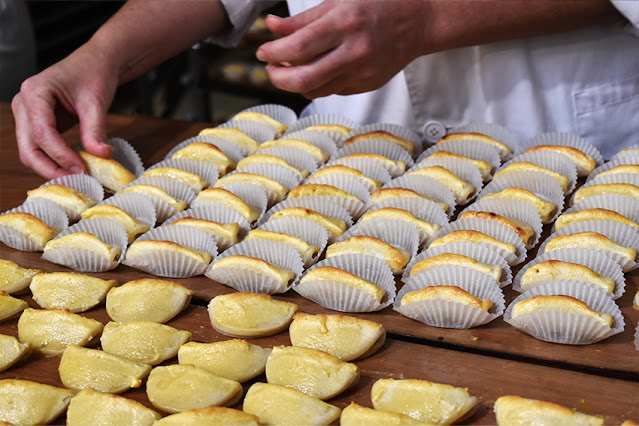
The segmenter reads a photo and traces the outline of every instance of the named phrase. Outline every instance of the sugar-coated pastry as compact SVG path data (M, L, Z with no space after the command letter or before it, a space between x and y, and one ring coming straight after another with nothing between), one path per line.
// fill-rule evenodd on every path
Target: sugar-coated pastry
M296 249L304 259L315 257L319 252L320 248L313 244L307 242L302 239L289 234L270 231L259 229L252 229L248 234L244 241L252 239L262 239L283 242Z
M452 191L456 198L457 203L464 204L475 194L476 188L471 184L463 180L447 169L441 166L427 166L415 170L407 173L407 174L427 177L434 179L442 184Z
M492 277L496 281L500 281L502 274L502 269L500 265L496 264L486 264L470 257L459 254L451 253L442 253L425 259L424 259L414 264L411 269L410 274L411 276L429 268L450 265L461 266L476 270Z
M318 147L310 143L300 139L288 138L282 138L284 139L271 140L263 142L258 148L257 152L266 148L274 146L279 146L299 149L308 153L319 163L325 163L329 158L328 154Z
M67 425L72 426L104 424L106 421L113 425L118 424L136 426L146 426L153 425L155 421L161 418L160 414L138 402L131 399L112 394L99 392L88 388L77 393L71 400L66 415Z
M94 235L87 232L76 232L51 240L44 246L44 253L61 248L74 248L81 249L92 252L109 262L114 262L118 260L122 251L120 247L110 245L104 242Z
M134 362L155 365L175 356L180 346L190 340L191 332L176 329L167 325L149 321L132 321L127 323L110 322L105 325L100 341L102 349L106 352L122 357Z
M553 171L547 168L542 167L530 162L522 161L518 161L510 164L506 167L494 175L493 179L496 179L500 177L509 173L521 171L531 171L540 172L549 175L555 179L559 184L564 192L567 191L568 185L568 178L567 176Z
M637 199L639 199L639 187L628 183L602 183L583 187L574 192L573 203L577 203L584 199L595 195L604 194L610 194L621 195Z
M373 354L383 345L386 337L386 332L382 324L360 318L338 314L329 315L321 314L314 315L299 312L294 315L293 320L289 327L289 334L291 342L294 346L308 347L326 352L344 361L363 358Z
M119 394L131 388L137 388L142 384L142 380L148 375L152 367L146 364L138 364L121 357L100 350L81 347L73 345L69 345L64 352L60 360L59 369L60 378L65 387L79 391L83 389L90 388L102 392Z
M178 199L170 195L157 186L145 184L136 184L123 189L118 193L138 193L154 199L160 200L166 203L177 211L182 211L188 207L188 203L186 201Z
M231 127L227 128L217 127L215 128L206 128L199 132L200 135L210 136L228 140L243 148L250 153L256 152L260 144L250 137L239 128Z
M284 288L295 278L295 274L289 269L280 265L272 264L262 259L254 257L242 255L232 255L221 258L214 262L211 269L219 270L230 269L250 270L272 278L278 282L280 288Z
M194 142L175 152L172 156L173 159L186 159L204 161L214 166L221 177L234 169L235 165L220 149L211 143L201 142Z
M69 345L85 346L98 337L103 330L103 326L101 322L72 313L65 310L49 310L26 308L21 315L18 324L18 334L20 341L29 343L34 351L47 355L61 355Z
M0 290L0 321L8 319L13 317L25 310L28 306L27 302L21 299L10 296L6 291Z
M19 293L25 291L29 286L33 277L43 271L39 269L24 268L9 260L0 259L0 289L10 294Z
M304 130L308 130L328 132L333 132L345 135L351 131L351 128L342 125L334 124L318 124L316 125L307 126Z
M301 170L291 165L287 161L280 157L274 155L264 154L253 154L246 157L239 161L236 167L238 170L246 166L254 164L273 164L284 168L292 172L302 178L306 178L310 172L306 170Z
M370 220L387 219L400 220L408 223L416 227L425 238L429 238L441 228L439 224L428 222L419 218L409 211L408 210L391 207L386 207L378 209L371 210L366 213L360 218L358 223L366 222Z
M525 398L513 395L506 395L498 398L494 404L494 410L498 426L520 426L537 424L541 425L556 426L568 425L579 426L599 426L604 424L603 418L585 414L558 404L539 400Z
M214 328L230 335L248 337L268 336L280 332L288 327L294 314L300 309L296 304L277 300L266 294L259 294L240 292L236 292L214 297L209 304L208 309L210 319Z
M492 193L481 197L481 199L501 198L504 199L518 199L529 202L531 204L536 208L540 215L543 223L548 224L557 211L557 205L551 201L547 201L528 190L516 187L509 187L497 193Z
M458 303L470 306L487 312L493 305L492 301L488 299L483 299L476 297L462 289L456 286L450 285L438 285L431 286L418 290L406 293L401 300L401 306L412 303L424 301L440 300Z
M328 353L319 350L297 346L275 346L267 359L265 372L268 383L290 387L323 400L329 399L343 392L356 382L359 377L359 371L356 365L342 360Z
M97 201L87 195L67 186L59 184L49 184L27 191L27 199L43 198L54 202L62 207L72 220L77 220L83 211L97 204Z
M548 145L539 145L529 149L525 152L548 151L555 152L567 155L575 165L577 169L577 173L580 178L586 176L596 168L596 160L578 149L570 146Z
M267 359L271 349L264 348L241 339L232 339L211 343L188 342L180 347L178 353L179 364L187 364L206 369L212 374L242 383L251 379L263 373L265 369Z
M341 174L351 176L366 183L367 186L378 188L381 186L381 182L378 181L367 176L363 173L357 169L350 167L338 164L334 164L322 168L309 177L308 182L312 182L316 178L333 174Z
M109 290L119 283L115 280L107 280L83 274L72 272L53 272L35 275L30 285L30 289L33 295L33 298L38 305L46 309L65 309L73 313L86 311L97 305L104 300Z
M529 243L530 239L534 237L535 233L532 227L528 223L518 220L506 217L492 212L480 211L466 211L457 219L477 218L495 221L496 222L505 225L516 233L522 240L525 245Z
M369 202L373 205L390 199L407 197L411 198L424 199L429 199L437 204L446 212L450 211L450 207L445 203L423 196L413 190L406 188L394 187L396 188L381 188L374 191L371 195Z
M204 408L189 410L173 414L166 416L155 422L153 426L190 426L213 425L244 426L258 426L258 420L257 416L235 409L224 407L208 407Z
M591 220L601 220L612 221L624 224L639 230L639 225L617 212L602 208L594 208L590 209L582 210L560 215L555 222L555 231L573 223Z
M468 241L474 243L486 243L511 253L516 254L516 246L512 244L502 242L482 232L473 230L456 230L438 238L431 243L429 247L434 247L440 245L462 241Z
M155 367L149 375L146 386L146 391L150 402L157 408L168 413L175 413L193 409L203 408L212 406L233 405L239 401L243 392L241 383L214 375L206 370L192 365L184 365L174 364L172 365Z
M30 344L28 343L21 342L13 336L0 334L0 372L4 371L15 364L19 361L28 357L32 352Z
M140 240L142 241L137 241L130 245L126 254L127 261L131 263L138 263L138 261L145 257L149 251L157 251L177 253L201 263L210 263L212 259L211 255L208 253L178 244L170 241L148 240Z
M45 244L57 235L61 231L51 227L37 217L31 214L23 212L11 212L0 215L0 226L5 226L18 232L28 240L32 242L41 249L45 246Z
M334 237L340 237L346 229L346 223L341 219L322 214L310 209L302 207L290 207L279 210L270 217L269 220L273 220L282 217L297 217L312 221L322 226Z
M275 180L258 174L243 172L239 171L225 176L217 180L213 186L215 188L222 187L225 185L238 182L255 184L261 187L266 191L270 192L276 195L277 199L281 200L285 197L289 190L290 189Z
M343 409L340 418L340 426L357 426L380 425L395 425L399 426L420 425L426 425L427 423L422 422L411 417L405 414L387 411L373 409L361 406L351 401L350 405Z
M84 211L81 215L82 219L99 218L104 218L116 221L122 225L126 230L129 244L132 242L138 237L149 230L150 226L140 221L119 207L112 205L102 204L90 208Z
M210 183L197 174L193 173L173 167L158 167L147 170L143 175L143 177L151 177L156 176L174 179L184 183L195 191L196 193L209 186Z
M468 393L467 389L428 381L411 379L398 380L390 379L380 379L375 382L371 390L371 398L374 409L380 410L403 413L423 422L437 424L448 424L459 423L473 414L478 405L478 399Z
M339 417L341 412L339 408L293 388L278 385L257 382L250 387L246 394L243 404L243 411L258 416L260 424L277 425L332 425Z
M441 138L437 143L438 144L444 143L448 141L455 140L466 140L477 141L485 143L493 147L499 151L502 158L506 155L512 153L512 149L506 145L484 134L478 133L473 133L457 132L448 134Z
M511 312L511 317L514 319L521 316L539 312L547 312L551 311L569 313L592 319L608 327L613 327L614 321L611 315L595 311L582 301L571 296L563 295L538 295L520 301L515 304Z
M621 164L616 166L615 166L606 171L600 173L595 176L598 177L614 174L623 173L639 174L639 164Z
M40 425L49 424L64 412L74 394L71 390L27 380L11 379L0 380L0 421L12 425Z
M84 151L79 151L78 153L84 162L87 168L87 174L93 177L105 187L116 193L129 183L135 180L136 176L128 170L121 164L111 158L105 158L94 155Z
M493 168L492 164L485 161L473 159L468 157L450 152L444 150L440 150L433 153L423 160L446 158L456 158L465 160L470 162L477 166L481 174L484 181L486 181L490 179Z
M298 185L289 192L288 198L319 196L333 196L355 201L361 201L357 198L349 193L331 185L307 183L307 184Z
M218 237L227 240L232 244L238 243L238 236L240 229L238 223L220 223L204 219L200 219L191 217L185 217L169 223L167 226L176 225L185 225L194 227L204 231L213 236L218 241Z
M279 134L284 133L287 129L289 127L285 124L278 121L266 114L253 111L245 111L237 114L233 116L232 120L251 120L260 122L272 128Z
M411 156L414 155L415 149L415 143L392 134L386 131L380 130L375 130L377 131L372 131L355 135L344 141L344 146L348 145L355 142L363 140L378 139L388 141L401 147L407 151Z
M630 260L634 261L636 254L636 250L630 247L626 247L616 243L604 235L594 232L580 232L572 234L556 236L547 242L545 248L545 252L565 248L577 248L581 247L607 251L613 253Z
M311 281L322 280L335 281L357 289L380 304L387 292L382 288L374 284L347 271L330 266L318 266L307 272L300 282L300 284Z
M193 204L204 201L213 201L224 205L232 209L242 216L250 223L252 223L259 218L260 212L250 206L240 197L230 191L223 188L216 187L214 188L209 188L205 189L198 194Z
M397 169L403 173L406 169L406 163L402 161L398 160L393 160L385 156L379 154L367 153L353 153L340 158L342 159L340 160L357 159L361 158L366 159L370 159L374 160L378 162L387 170Z
M615 282L612 278L602 275L583 265L570 262L555 260L548 260L537 264L527 269L522 276L520 282L521 289L526 289L538 282L543 281L564 279L582 281L589 283L601 288L610 293L614 292L615 288Z
M141 321L151 321L159 323L165 323L177 315L187 306L191 299L192 291L177 282L151 278L144 278L136 280L129 281L120 286L110 289L106 297L106 310L111 319L118 322Z
M327 247L325 257L328 258L348 254L363 254L376 256L385 261L391 269L394 274L401 274L406 265L410 260L410 254L400 247L395 247L378 238L364 235L355 235L341 242L337 242L332 244Z

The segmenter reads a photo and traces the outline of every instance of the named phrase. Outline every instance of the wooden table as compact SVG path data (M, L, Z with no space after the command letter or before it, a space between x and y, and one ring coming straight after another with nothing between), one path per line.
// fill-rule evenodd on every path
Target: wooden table
M602 416L611 424L620 423L627 418L639 422L639 351L635 350L633 342L634 330L639 320L639 313L632 308L632 297L639 288L639 272L626 273L626 293L617 301L623 312L626 325L624 332L596 344L584 346L559 345L539 341L512 327L499 318L486 325L468 330L453 330L431 327L402 316L390 308L375 313L355 314L360 317L383 323L388 333L387 341L381 350L371 357L356 362L361 371L361 378L354 388L328 402L343 408L351 401L370 407L370 388L375 380L386 377L423 379L465 387L482 402L479 409L468 424L495 424L492 404L500 395L513 394L555 402L584 412ZM134 144L146 166L159 162L172 147L211 125L204 123L186 123L135 116L120 116L110 115L107 124L108 135L124 138ZM13 119L9 105L0 103L0 212L15 207L24 201L27 191L40 185L46 180L20 164L16 148ZM205 307L213 296L235 291L203 276L175 280L194 291L191 306L167 324L193 332L194 341L209 342L228 339L211 328ZM0 378L23 378L61 386L57 370L60 357L42 357L34 356L0 374ZM12 260L24 267L39 268L46 272L64 271L69 269L42 260L39 253L18 252L0 243L0 258ZM121 283L150 275L120 264L114 271L91 275L117 280ZM291 291L275 298L297 303L302 311L313 313L331 313ZM291 344L286 332L270 337L250 341L266 347ZM106 323L109 319L102 305L83 314ZM17 320L0 323L0 333L17 336ZM123 395L150 405L143 388L128 391ZM78 129L72 129L63 136L72 145L79 143ZM505 293L507 303L513 300L517 293L507 287ZM27 295L25 299L34 307L38 307Z

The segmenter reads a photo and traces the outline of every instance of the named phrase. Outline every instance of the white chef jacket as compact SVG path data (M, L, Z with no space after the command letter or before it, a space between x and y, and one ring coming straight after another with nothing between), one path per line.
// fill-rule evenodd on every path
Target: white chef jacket
M571 132L579 135L595 145L607 160L621 149L639 143L639 0L610 0L628 20L617 24L602 24L562 33L493 43L435 53L417 58L381 88L370 92L347 96L333 95L313 100L302 114L339 114L361 124L379 122L396 123L417 130L427 142L432 143L452 128L472 122L486 122L499 124L509 129L522 141L548 131ZM237 42L259 11L255 7L268 6L269 2L245 0L223 0L234 30L221 41L232 44ZM291 16L320 3L316 0L295 0L288 3Z

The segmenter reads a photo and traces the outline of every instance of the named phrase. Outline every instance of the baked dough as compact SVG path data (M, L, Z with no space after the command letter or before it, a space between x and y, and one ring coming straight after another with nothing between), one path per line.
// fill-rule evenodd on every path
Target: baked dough
M257 151L258 152L269 147L276 146L299 149L311 155L318 163L323 164L329 159L329 155L318 147L310 143L300 139L288 138L282 138L284 139L271 140L263 142L259 147Z
M5 320L11 318L20 313L29 306L26 301L11 296L6 292L0 289L0 321Z
M580 178L586 176L593 171L596 166L596 160L578 149L570 146L548 145L540 145L529 149L525 152L548 151L560 153L567 155L575 165L577 169L577 174Z
M566 192L568 188L568 177L562 174L558 173L546 168L539 166L534 163L523 161L512 163L494 175L493 179L496 179L501 176L505 175L509 173L521 171L529 171L540 172L548 175L554 178L559 184L564 192Z
M339 417L342 410L319 399L292 388L278 385L258 382L252 385L247 392L243 404L243 411L258 416L260 424L293 426L302 425L332 425Z
M27 199L43 198L54 202L62 207L71 220L78 220L83 211L97 204L97 201L87 195L67 186L59 184L49 184L27 191Z
M409 141L385 131L381 130L376 130L352 136L344 142L344 147L352 143L363 140L378 139L388 141L403 148L412 156L414 155L415 151L415 142Z
M156 176L170 178L181 182L193 189L196 193L209 186L210 183L197 174L193 173L173 167L157 167L146 171L143 175L143 177L152 177Z
M140 221L125 211L118 207L113 205L102 204L90 208L84 211L81 215L82 219L99 218L104 218L116 221L122 225L126 231L129 243L133 242L138 237L149 230L150 226Z
M381 425L395 425L399 426L420 425L425 425L427 424L404 414L387 411L377 410L361 406L351 401L350 405L343 409L340 418L340 426L358 426Z
M231 255L217 260L213 264L211 269L221 270L222 269L248 270L253 271L273 279L279 284L278 288L285 289L291 281L295 278L295 274L289 269L280 265L272 264L262 259L243 255Z
M305 170L301 170L295 167L290 164L284 159L280 157L274 155L264 154L253 154L246 157L239 161L236 167L238 170L246 166L254 164L273 164L284 168L292 172L296 175L301 179L305 178L309 175L309 171Z
M235 166L234 162L227 157L218 147L210 143L202 142L194 142L175 152L172 156L173 159L186 159L203 161L214 166L217 170L220 176L223 176L233 170Z
M241 112L233 116L232 121L241 120L250 120L257 121L266 125L272 128L275 132L279 134L283 134L287 130L288 126L286 124L282 123L266 114L253 111L244 111L246 112Z
M187 307L191 299L192 291L176 282L150 278L144 278L130 281L121 286L112 288L106 295L106 310L111 319L118 322L141 321L150 321L160 323L164 323L170 320Z
M249 153L253 153L259 148L259 143L250 137L248 135L238 128L231 127L227 128L217 127L215 128L206 128L199 132L200 135L215 137L231 141Z
M142 241L137 241L130 245L125 257L129 263L138 264L138 263L143 264L144 263L143 259L148 255L148 252L155 251L170 252L177 253L201 263L209 264L211 262L212 258L209 253L201 251L188 247L183 246L174 242L159 240L140 240Z
M290 190L288 197L289 199L297 197L327 196L337 197L355 201L360 201L358 198L334 186L323 184L316 184L309 183L300 185Z
M332 174L345 175L351 176L358 180L363 181L366 186L377 188L381 187L381 182L371 178L367 176L359 170L354 168L343 165L337 164L329 165L320 169L310 176L308 180L309 183L315 179L323 176L327 176Z
M583 187L575 191L573 198L573 204L576 204L584 199L595 195L604 194L612 194L625 196L634 198L635 199L639 199L639 187L628 183L611 183L607 184L603 183Z
M219 188L209 188L205 189L198 194L193 204L205 201L213 201L224 205L235 211L243 217L250 223L252 223L259 218L261 212L251 207L240 197L230 191L223 188Z
M607 292L613 293L615 289L615 282L612 278L602 275L583 265L564 261L554 260L548 260L530 267L525 271L520 280L520 285L522 289L526 289L541 281L556 280L564 279L581 281L589 283L601 288Z
M431 243L429 247L434 247L455 242L466 241L473 243L485 243L514 254L516 253L516 245L505 243L479 231L471 230L455 230L444 236L438 238Z
M98 392L89 388L81 391L74 396L69 405L66 416L68 426L86 426L103 424L139 426L146 426L153 425L155 421L161 418L160 414L148 408L139 402L113 394Z
M180 225L185 225L194 227L206 232L212 236L213 236L216 241L220 238L229 241L230 245L237 243L239 239L238 236L240 229L239 224L235 223L220 223L208 220L189 217L184 217L168 224L165 226Z
M560 215L555 222L555 231L573 223L591 220L599 220L612 221L624 224L639 230L639 225L617 212L602 208L591 208L593 209L588 209Z
M371 398L374 409L380 410L403 413L423 422L437 424L447 424L460 423L472 415L478 405L478 399L468 393L467 389L423 380L407 379L403 380L387 379L379 379L373 385L371 392Z
M379 154L367 153L353 153L340 158L340 160L358 159L361 158L366 159L370 159L374 160L378 162L388 171L396 169L403 173L406 169L406 163L402 161L398 160L393 160L389 158Z
M0 290L6 291L7 293L11 294L24 292L29 286L33 277L43 271L39 269L24 268L9 260L0 259Z
M308 130L328 132L333 132L345 135L351 131L351 128L342 125L334 124L318 124L316 125L307 126L304 130Z
M521 239L524 244L528 245L532 238L534 237L535 233L532 227L528 223L518 220L506 217L492 212L480 211L466 211L457 219L476 218L491 220L503 224L515 232Z
M275 346L267 360L265 373L268 383L290 387L323 400L332 398L346 390L359 379L359 370L355 364L344 361L325 352L314 349L297 346Z
M187 364L202 368L215 375L243 383L263 373L265 369L267 359L271 349L264 348L241 339L233 339L212 343L188 342L180 347L178 353L179 364Z
M138 193L157 200L164 202L177 211L182 211L188 207L188 203L186 201L178 199L170 195L157 186L145 184L136 184L123 189L118 193Z
M462 266L475 270L488 275L496 281L498 282L501 280L502 272L501 266L497 264L486 264L470 257L459 254L451 253L443 253L422 260L414 264L410 272L411 276L429 268L449 265Z
M498 426L521 426L535 424L540 424L551 426L560 426L569 424L575 426L599 426L604 424L604 418L587 415L561 405L545 401L523 398L519 396L511 395L498 397L494 404L494 410Z
M0 421L18 425L40 425L49 424L62 414L67 407L74 393L70 390L26 380L10 379L0 380Z
M426 240L442 228L439 224L428 222L419 218L409 211L404 209L389 207L385 207L380 209L370 210L359 219L358 223L362 223L367 221L379 219L381 220L386 219L401 220L415 227L419 230L421 239Z
M440 150L433 153L427 157L422 160L446 158L453 158L462 159L470 162L477 166L481 174L484 181L490 180L493 169L493 165L485 161L473 159L468 157L450 152L444 150Z
M501 192L488 194L480 198L485 199L497 198L508 199L512 198L526 201L533 205L540 214L543 224L546 224L550 222L552 217L557 213L557 206L555 203L545 200L528 190L516 187L512 187L502 190Z
M281 217L296 217L312 221L322 226L335 238L340 236L346 231L346 223L341 219L322 214L310 209L302 207L290 207L279 210L270 217L269 220L274 220Z
M78 153L86 165L87 173L111 191L116 192L123 188L127 184L135 180L136 176L128 170L122 164L111 158L105 158L94 155L84 151L79 151Z
M293 320L289 328L289 337L293 345L316 349L330 354L344 361L364 358L371 355L379 349L385 341L386 332L382 324L360 318L338 314L331 315L319 314L315 315L299 312L294 315Z
M594 177L599 177L613 174L624 173L639 174L639 164L622 164L611 168L609 170L599 173Z
M594 320L605 326L613 327L614 320L611 315L594 311L584 302L571 296L563 295L538 295L520 301L515 304L511 312L511 318L515 318L537 312L546 312L550 311L568 313L580 316Z
M547 241L544 252L549 252L553 250L565 248L577 248L581 247L607 251L618 255L629 260L634 261L636 254L636 250L630 247L626 247L616 243L604 235L594 232L581 232L572 234L557 236Z
M215 188L221 187L228 184L240 182L253 184L263 188L268 193L272 193L278 201L283 199L290 189L275 180L262 175L244 172L239 171L225 176L217 180L213 186Z
M13 336L5 335L0 334L0 372L4 371L12 366L22 359L27 358L32 352L30 344L21 342Z
M251 414L235 409L224 407L205 407L207 408L195 409L169 415L155 422L153 426L191 426L214 425L237 426L258 426L258 418Z
M104 300L108 291L119 283L115 280L107 280L73 272L54 272L35 275L30 285L33 298L38 305L46 309L66 309L73 313L82 312L86 311L94 307Z
M447 169L441 166L427 166L407 173L407 174L431 178L439 182L453 192L456 198L456 202L459 204L466 204L471 197L475 194L476 188L471 184L463 180Z
M410 260L410 254L400 247L395 247L378 238L364 235L355 235L341 242L337 242L332 244L327 247L325 255L326 258L348 254L372 255L384 260L394 274L401 274L407 264Z
M150 402L157 408L168 413L175 413L193 409L225 405L234 405L242 397L243 389L239 382L217 376L204 369L190 365L182 365L175 364L167 366L159 366L154 368L149 375L146 386L146 391Z
M266 294L257 294L241 292L215 296L209 304L208 309L210 319L214 328L227 334L244 337L259 337L275 334L287 328L292 320L293 314L300 309L296 304L277 300Z
M65 310L45 310L26 308L23 312L18 322L18 336L20 341L30 344L34 351L46 355L61 355L69 345L85 346L98 338L103 329L103 325L101 322L72 313Z
M330 266L318 266L307 272L300 282L300 284L310 281L322 280L331 281L335 281L359 290L365 295L373 299L378 303L381 303L386 293L384 289L374 284L347 271Z
M374 191L371 195L369 202L370 204L374 205L387 200L398 198L403 198L405 197L430 200L434 202L442 208L446 213L451 209L446 203L423 196L413 190L406 188L396 187L394 188L381 188Z
M44 253L61 248L74 248L89 251L109 262L115 262L119 260L122 251L120 247L110 245L104 242L94 235L88 232L76 232L50 240L44 247Z
M303 259L310 259L317 255L318 255L320 248L313 244L307 242L302 239L289 234L270 231L259 229L252 229L248 234L243 241L254 239L262 239L282 242L291 246L299 252Z
M12 229L21 234L24 238L33 243L41 250L47 242L54 238L60 231L47 225L46 223L37 217L31 214L23 212L11 212L0 215L0 226L5 226Z
M483 311L489 311L493 304L491 300L487 299L482 299L474 296L459 287L450 285L438 285L431 286L418 290L406 293L401 300L401 307L411 303L436 300L452 302L458 303L476 308Z
M446 135L440 139L437 143L438 144L453 140L461 140L478 141L489 145L493 147L498 150L502 159L507 155L512 153L512 149L506 145L500 142L495 139L483 134L479 133L451 133Z
M78 390L89 388L102 392L119 394L131 388L137 388L142 384L142 380L148 375L152 367L146 364L138 364L121 357L100 350L85 348L73 345L69 345L60 359L59 372L62 383L68 388Z

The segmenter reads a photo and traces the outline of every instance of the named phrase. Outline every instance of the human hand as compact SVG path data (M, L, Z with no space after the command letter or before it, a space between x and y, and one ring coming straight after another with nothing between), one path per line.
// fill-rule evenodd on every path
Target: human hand
M17 140L21 162L46 178L51 179L71 173L80 173L86 170L83 161L65 142L61 134L79 122L82 143L87 152L106 158L112 154L113 148L106 144L106 113L113 99L117 85L117 73L112 70L94 54L81 48L68 57L38 74L24 81L19 92L12 101L12 108L15 120Z
M326 0L321 4L298 15L286 18L269 16L266 21L268 28L283 38L263 44L257 51L257 58L268 63L267 70L272 83L283 90L300 93L309 99L335 94L345 95L363 92L379 88L415 58L427 52L427 20L429 16L429 3L421 0L379 1L352 0L348 1Z

